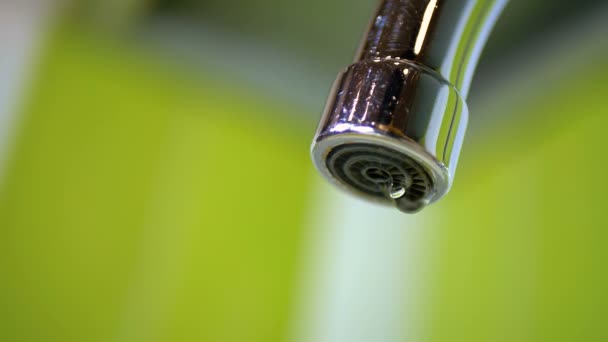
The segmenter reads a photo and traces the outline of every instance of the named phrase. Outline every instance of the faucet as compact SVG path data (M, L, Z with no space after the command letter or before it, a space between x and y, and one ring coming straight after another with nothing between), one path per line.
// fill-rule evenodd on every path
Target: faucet
M322 175L337 186L359 196L377 202L391 204L406 213L414 213L445 196L452 184L469 116L466 101L474 71L488 36L508 0L382 0L362 41L354 62L338 75L332 89L313 141L311 151L313 162Z

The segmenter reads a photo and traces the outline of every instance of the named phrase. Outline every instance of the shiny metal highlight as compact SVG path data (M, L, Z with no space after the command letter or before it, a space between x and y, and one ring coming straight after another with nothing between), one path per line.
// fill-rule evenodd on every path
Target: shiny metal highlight
M507 1L455 0L383 0L359 49L355 62L339 75L332 89L312 146L313 161L321 174L338 186L366 198L385 203L392 203L405 212L415 212L443 197L451 187L468 120L468 110L465 102L473 72L489 31ZM359 152L354 160L338 159L342 163L337 168L332 158L337 152L347 150L350 145L358 147ZM377 177L376 183L369 178Z

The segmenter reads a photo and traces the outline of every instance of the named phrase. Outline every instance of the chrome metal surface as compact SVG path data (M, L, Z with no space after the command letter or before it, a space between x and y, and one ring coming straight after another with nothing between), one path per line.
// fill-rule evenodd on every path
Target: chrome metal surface
M355 62L339 75L332 89L312 146L313 161L321 173L333 183L345 189L373 200L388 203L393 203L403 212L415 212L445 195L450 189L458 160L468 119L468 110L465 101L474 69L490 29L506 1L500 0L383 0L380 4L359 50ZM351 144L366 146L366 153L357 156L357 171L373 169L372 174L354 174L335 167L331 158ZM416 191L414 182L404 181L412 177L408 169L421 171L426 178L424 191L416 199L410 195ZM371 175L385 179L373 185L356 180ZM398 182L404 189L386 186ZM395 169L401 170L398 177L394 175Z

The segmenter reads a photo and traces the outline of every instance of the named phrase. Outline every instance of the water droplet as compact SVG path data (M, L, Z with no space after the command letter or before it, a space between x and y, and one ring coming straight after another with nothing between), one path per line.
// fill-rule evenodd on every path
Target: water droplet
M412 201L406 197L403 197L396 200L396 205L399 210L405 213L412 214L418 212L428 204L426 201L422 200Z
M401 185L390 184L388 188L388 192L389 196L393 199L398 199L404 196L406 192L406 188Z

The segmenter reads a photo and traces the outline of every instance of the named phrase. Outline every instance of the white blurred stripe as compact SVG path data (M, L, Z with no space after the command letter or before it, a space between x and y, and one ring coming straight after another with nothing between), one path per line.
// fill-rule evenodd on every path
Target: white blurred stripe
M310 237L306 251L300 302L296 315L293 340L300 342L317 342L422 341L422 313L427 267L430 263L425 257L427 242L427 221L423 215L405 215L392 208L379 207L338 192L324 182L318 185L312 203L311 220L308 224Z
M0 144L0 185L2 181L7 155L10 150L11 144L14 137L17 124L19 106L24 88L29 75L31 62L41 37L45 30L53 2L47 1L7 0L9 1L0 1Z

